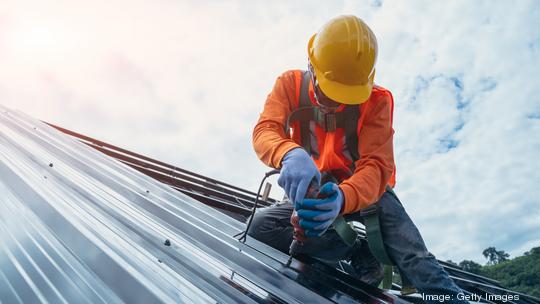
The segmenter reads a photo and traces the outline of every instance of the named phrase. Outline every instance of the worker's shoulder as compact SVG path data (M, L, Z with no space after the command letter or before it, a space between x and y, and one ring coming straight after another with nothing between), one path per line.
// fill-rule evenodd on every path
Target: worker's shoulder
M374 85L372 90L372 94L374 98L371 98L376 102L384 102L393 103L393 97L391 91L379 85Z
M292 70L287 70L281 74L278 78L279 79L281 79L285 81L292 81L294 82L296 77L297 77L302 70L296 69L290 69Z
M375 94L379 96L384 95L388 96L392 96L392 95L389 89L383 87L379 85L375 84L373 87L372 92L372 94Z

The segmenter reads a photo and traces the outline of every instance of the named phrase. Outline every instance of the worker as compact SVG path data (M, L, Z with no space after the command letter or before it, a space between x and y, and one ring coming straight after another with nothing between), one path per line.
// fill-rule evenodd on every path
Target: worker
M253 131L253 146L258 157L267 165L281 170L278 184L283 188L288 199L257 212L247 234L286 253L293 237L293 227L290 220L293 209L297 211L299 222L309 240L301 249L304 253L328 262L350 260L358 278L376 286L382 279L381 266L360 238L351 246L346 244L331 225L339 215L362 221L362 211L371 206L378 206L381 232L386 252L403 277L407 278L421 294L450 295L455 303L468 303L459 300L457 295L462 292L427 249L419 232L392 189L395 183L395 168L393 152L393 98L389 90L374 84L375 69L378 47L375 35L363 20L351 15L337 17L329 21L308 41L308 70L287 70L278 78L265 103L263 111ZM322 185L319 198L305 198L309 185L314 181Z

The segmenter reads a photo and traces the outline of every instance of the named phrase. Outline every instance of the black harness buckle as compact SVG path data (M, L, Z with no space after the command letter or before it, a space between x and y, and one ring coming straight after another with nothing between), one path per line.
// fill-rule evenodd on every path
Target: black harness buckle
M336 114L333 112L329 113L324 114L324 127L326 132L331 132L335 131L337 127L336 120Z

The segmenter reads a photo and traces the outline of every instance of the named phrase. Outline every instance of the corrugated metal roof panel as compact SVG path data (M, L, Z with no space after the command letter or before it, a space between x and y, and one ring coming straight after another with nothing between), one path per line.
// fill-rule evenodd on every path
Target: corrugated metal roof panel
M288 256L250 238L244 245L235 238L245 229L244 221L254 203L255 193L140 155L56 126L52 127L23 114L0 107L0 302L15 303L58 302L117 303L193 302L198 303L297 303L354 302L375 303L422 302L418 294L397 298L399 286L394 284L395 290L386 292L368 285L341 271L308 257L294 261L290 267L285 266ZM498 295L520 295L520 300L514 303L540 303L539 299L505 289L496 281L466 272L440 261L456 282L467 293ZM275 202L271 198L264 205Z
M288 257L251 239L246 246L232 237L243 230L243 224L133 169L26 115L1 108L0 123L0 232L0 299L6 303L65 302L111 303L124 302L134 303L177 302L248 302L342 302L365 301L400 301L395 296L381 293L378 289L367 287L357 282L349 283L322 270L297 263L286 269L283 265Z
M195 198L199 201L215 208L221 212L241 221L246 221L246 208L253 208L256 197L256 193L192 172L177 167L148 157L57 126L51 125L57 129L110 156L153 178L169 185L175 189ZM439 260L439 262L457 284L462 288L464 293L469 295L473 293L480 296L484 302L490 303L489 297L496 299L496 295L502 296L509 295L520 300L513 303L540 303L540 299L521 293L509 290L500 285L498 281L461 270L458 266ZM401 286L394 283L390 292L410 301L416 302L420 301L421 295L417 293L404 296L400 294ZM354 224L360 237L365 237L364 225L355 222ZM351 278L341 272L336 273L334 268L326 270L336 276L342 277L345 282ZM267 200L259 200L259 206L264 206L277 202L268 198ZM309 260L304 257L302 261L312 265L319 266L320 262L316 260ZM338 265L339 269L347 272L350 265L346 263ZM356 286L360 289L370 290L364 286Z

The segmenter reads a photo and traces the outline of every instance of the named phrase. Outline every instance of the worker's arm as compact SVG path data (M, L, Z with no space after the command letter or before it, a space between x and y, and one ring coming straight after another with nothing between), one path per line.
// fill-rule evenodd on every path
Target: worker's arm
M368 106L366 112L365 120L359 134L359 147L360 159L355 162L355 172L350 178L342 182L339 186L343 192L345 200L342 212L344 214L349 214L364 208L376 202L384 192L387 184L392 174L394 167L393 144L393 138L392 119L391 115L392 107L391 96L385 94Z
M285 133L284 128L287 119L290 114L296 91L293 71L288 71L279 76L272 91L268 96L264 106L264 109L253 131L252 138L254 150L259 158L267 165L274 168L280 168L283 157L288 151L301 146L296 143Z

